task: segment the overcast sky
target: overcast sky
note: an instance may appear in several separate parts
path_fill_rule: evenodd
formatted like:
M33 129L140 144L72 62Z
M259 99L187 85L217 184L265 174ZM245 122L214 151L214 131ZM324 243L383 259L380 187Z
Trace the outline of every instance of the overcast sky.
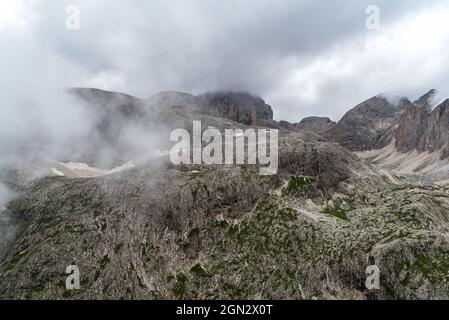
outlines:
M163 90L178 90L197 94L212 90L244 90L262 96L274 109L276 119L295 121L310 115L329 116L336 121L349 109L365 99L382 92L391 95L406 95L413 99L431 88L439 89L441 97L449 96L449 1L415 0L378 1L352 0L270 0L201 0L196 1L180 0L75 0L65 1L43 0L9 0L0 2L0 89L7 101L14 101L19 86L26 95L47 88L73 86L85 86L125 92L144 98ZM66 26L66 6L74 4L80 8L80 30L68 30ZM365 25L367 17L366 9L372 3L380 8L380 30L368 30Z

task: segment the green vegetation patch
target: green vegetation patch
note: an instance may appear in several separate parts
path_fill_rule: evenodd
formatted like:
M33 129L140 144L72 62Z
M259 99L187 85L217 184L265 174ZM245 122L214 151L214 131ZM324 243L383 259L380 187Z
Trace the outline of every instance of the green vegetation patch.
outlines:
M198 198L199 192L202 190L207 191L205 192L209 193L207 186L207 185L200 182L198 182L196 183L191 185L190 187L191 193L193 199L193 203L194 201L195 203Z
M187 286L188 278L183 272L181 272L177 274L175 278L176 280L176 282L172 290L175 295L179 297L185 294Z
M311 186L315 181L316 180L312 177L302 176L292 176L289 181L287 186L286 187L282 189L282 194L285 195L289 195L297 191L298 190L306 190L310 188Z
M346 210L345 210L341 207L343 203L343 200L339 198L338 198L333 201L333 205L329 206L328 206L325 208L323 213L325 213L333 216L340 219L348 221L348 218L346 214Z
M444 278L449 279L449 272L448 274L449 266L449 260L447 256L446 258L440 257L431 257L420 254L416 256L416 260L413 266L423 273L423 275L431 281L435 283L440 281Z
M194 228L189 232L188 237L189 238L193 238L197 237L200 233L200 229L198 228Z
M199 277L204 277L208 276L208 272L207 271L201 264L197 263L190 269L190 272Z
M119 254L122 250L123 246L123 243L121 242L119 243L115 246L114 251L115 254Z

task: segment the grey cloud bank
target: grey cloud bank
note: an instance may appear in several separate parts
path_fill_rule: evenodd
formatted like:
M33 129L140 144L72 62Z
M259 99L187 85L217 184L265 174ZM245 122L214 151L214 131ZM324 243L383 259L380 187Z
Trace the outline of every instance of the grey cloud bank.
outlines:
M161 90L177 90L198 93L211 90L245 90L261 95L275 108L275 118L296 121L307 115L330 115L335 121L348 109L361 100L383 91L416 96L431 86L445 91L447 64L440 57L445 53L448 34L447 27L438 22L443 13L449 13L448 1L308 1L103 1L23 1L21 13L23 25L19 28L12 22L0 29L0 41L6 50L3 54L6 72L3 77L15 77L18 82L32 78L52 86L89 86L122 91L145 98ZM381 28L378 32L365 29L366 7L371 4L379 5L381 15ZM66 30L66 5L77 5L80 9L81 27L80 31Z

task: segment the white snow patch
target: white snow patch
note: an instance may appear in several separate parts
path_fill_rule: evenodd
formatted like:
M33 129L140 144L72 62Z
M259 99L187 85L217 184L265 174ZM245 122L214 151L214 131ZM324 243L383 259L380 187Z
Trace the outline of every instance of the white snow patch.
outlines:
M52 168L51 170L53 174L57 175L58 176L64 176L64 173L60 171L55 168Z
M88 164L71 162L67 163L57 162L57 168L52 169L53 173L70 177L86 178L93 177L108 175L120 172L127 169L133 168L134 166L133 162L129 162L121 166L114 168L110 170L105 170L89 166Z

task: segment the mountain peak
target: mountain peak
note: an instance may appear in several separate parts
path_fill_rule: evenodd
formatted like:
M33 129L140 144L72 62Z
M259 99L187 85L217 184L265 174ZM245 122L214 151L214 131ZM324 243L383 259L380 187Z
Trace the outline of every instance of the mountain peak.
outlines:
M435 89L432 89L423 95L417 100L413 103L424 108L430 111L432 107L433 100L437 92Z

